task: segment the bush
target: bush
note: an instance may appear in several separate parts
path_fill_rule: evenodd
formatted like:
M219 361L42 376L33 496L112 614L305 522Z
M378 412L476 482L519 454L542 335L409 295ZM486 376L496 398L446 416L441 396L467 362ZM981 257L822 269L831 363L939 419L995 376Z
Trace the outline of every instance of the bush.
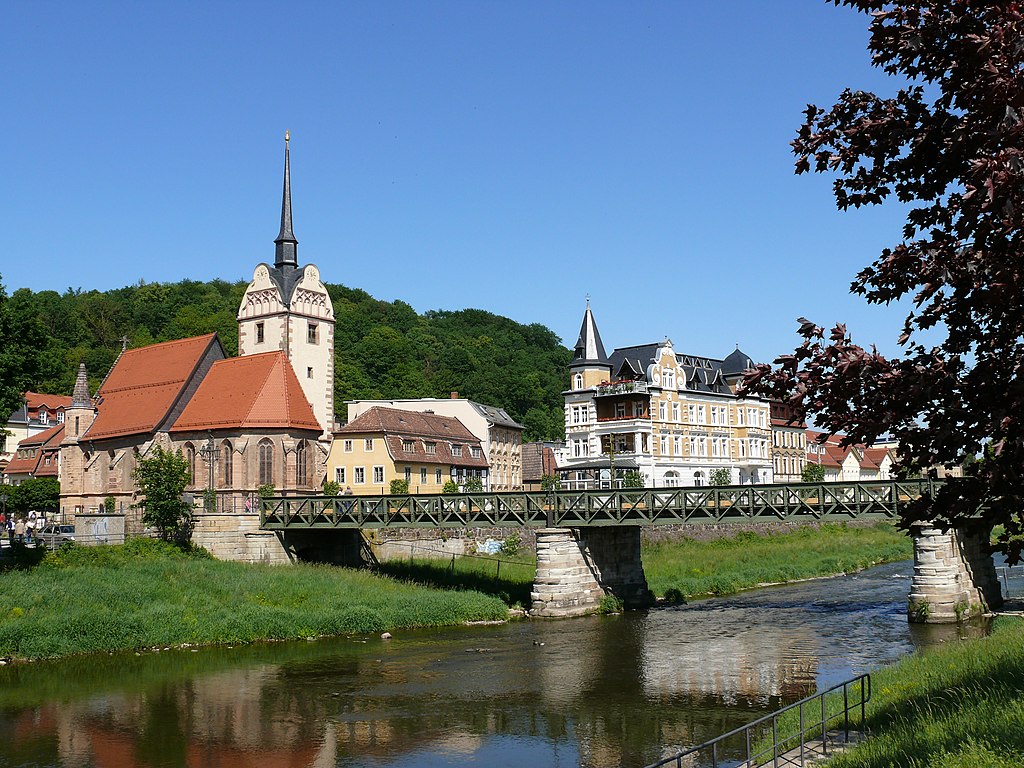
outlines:
M631 470L624 473L622 480L622 487L627 488L642 488L644 485L643 477L639 471Z
M481 478L477 477L471 477L466 480L464 486L466 492L483 492L483 483Z
M604 615L622 613L624 606L623 600L612 594L606 594L601 600L598 607L598 613Z
M450 479L445 482L442 488L442 493L447 494L454 494L459 492L458 486L456 482Z
M338 496L340 492L341 488L338 482L330 480L325 480L322 491L325 496Z
M730 470L723 467L712 469L709 476L709 481L710 485L717 486L729 485L732 479Z
M390 495L407 495L410 491L410 484L408 480L396 478L390 481Z

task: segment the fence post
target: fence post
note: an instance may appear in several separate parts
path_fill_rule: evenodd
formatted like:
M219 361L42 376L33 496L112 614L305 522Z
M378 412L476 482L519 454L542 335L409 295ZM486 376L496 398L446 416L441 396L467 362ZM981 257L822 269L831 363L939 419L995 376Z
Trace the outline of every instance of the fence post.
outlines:
M848 695L848 690L847 685L844 681L843 688L844 710L844 737L845 743L849 743L849 718Z

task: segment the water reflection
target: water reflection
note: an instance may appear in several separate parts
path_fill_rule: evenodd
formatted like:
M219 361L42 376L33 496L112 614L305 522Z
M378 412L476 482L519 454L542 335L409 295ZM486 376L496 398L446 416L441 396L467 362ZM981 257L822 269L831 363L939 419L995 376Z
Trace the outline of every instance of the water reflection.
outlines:
M616 617L399 633L393 641L363 638L100 657L0 669L0 765L117 767L128 766L455 766L475 763L496 766L637 766L740 725L811 690L898 658L916 646L943 640L933 628L909 628L904 615L910 565L900 563L857 576L758 591L730 598Z

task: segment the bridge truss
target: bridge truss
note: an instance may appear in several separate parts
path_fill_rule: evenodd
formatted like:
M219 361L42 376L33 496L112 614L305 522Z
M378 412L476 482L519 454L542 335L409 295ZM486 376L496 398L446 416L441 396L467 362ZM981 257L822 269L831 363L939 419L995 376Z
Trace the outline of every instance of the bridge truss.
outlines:
M909 503L925 495L934 496L940 481L923 480L663 488L631 488L614 490L478 493L378 496L278 496L261 499L260 522L263 530L384 528L391 527L467 528L472 527L573 527L676 524L713 524L767 521L848 521L858 519L895 520Z

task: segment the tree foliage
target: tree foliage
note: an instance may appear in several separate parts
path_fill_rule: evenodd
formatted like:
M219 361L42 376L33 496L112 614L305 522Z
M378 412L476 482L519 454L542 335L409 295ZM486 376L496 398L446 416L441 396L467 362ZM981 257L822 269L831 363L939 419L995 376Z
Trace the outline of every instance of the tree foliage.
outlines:
M552 331L538 324L524 325L484 311L472 309L419 314L404 301L382 302L359 290L328 283L336 315L335 407L344 419L347 399L446 397L452 392L505 409L526 428L526 439L560 439L564 433L562 392L571 355ZM217 331L229 355L237 354L236 313L247 284L216 280L209 282L185 281L173 284L143 283L103 292L74 290L63 292L18 290L11 298L17 324L11 332L5 332L4 296L0 289L0 342L12 337L18 344L0 344L0 377L0 407L5 392L17 397L26 389L71 394L79 362L86 362L92 384L97 387L121 350L123 336L132 347ZM33 350L31 360L26 359L25 349Z
M57 478L45 477L47 478L31 478L23 481L18 485L0 485L0 493L6 497L3 506L7 512L25 513L30 511L43 512L48 515L55 514L59 509L59 499L60 487Z
M875 305L907 298L911 305L898 340L903 355L891 359L854 343L844 324L829 331L801 317L799 332L804 341L796 351L752 372L745 383L750 390L786 400L830 433L845 432L845 444L870 443L887 432L899 441L897 471L905 473L941 465L956 466L993 445L992 459L970 464L968 478L909 509L904 522L932 518L942 525L962 524L987 502L986 523L1003 522L1002 548L1016 561L1024 528L1024 377L1020 374L1024 355L1024 147L1024 11L1018 2L983 3L955 0L881 3L876 0L845 0L841 3L871 14L869 50L874 64L907 84L889 98L857 90L845 90L829 111L811 104L793 145L797 172L834 173L834 196L841 210L895 199L909 206L901 239L856 276L850 289Z
M811 483L816 483L824 481L825 475L824 465L816 463L806 463L801 472L801 478L802 482Z
M719 467L712 469L709 475L709 484L715 486L722 486L730 484L732 478L730 470L724 467Z
M4 286L0 282L0 414L11 415L22 403L23 393L38 381L42 361L42 352L45 340L45 333L39 319L19 294L8 299Z
M183 500L184 490L191 480L188 462L180 452L169 451L157 446L151 455L140 459L134 471L134 477L139 491L144 498L139 504L143 508L142 521L144 525L158 529L161 539L170 540L184 532L188 525L191 506Z

